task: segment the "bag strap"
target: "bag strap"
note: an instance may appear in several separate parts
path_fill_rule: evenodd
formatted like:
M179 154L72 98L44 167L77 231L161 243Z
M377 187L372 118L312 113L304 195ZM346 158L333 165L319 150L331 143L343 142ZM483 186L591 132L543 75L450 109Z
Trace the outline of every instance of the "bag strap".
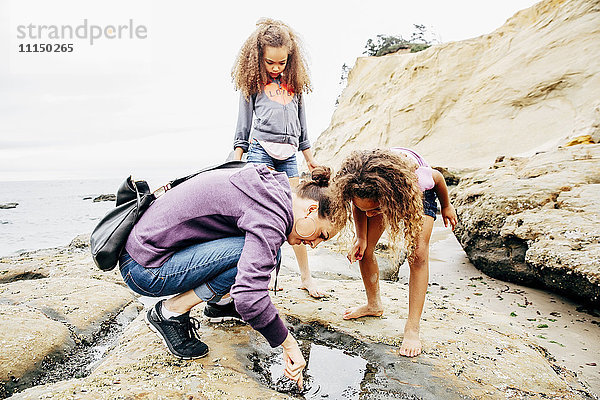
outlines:
M139 190L137 185L136 182L133 182L133 186L135 190L136 196L136 201L137 205L135 209L135 217L134 221L137 221L139 217L140 209L141 198Z
M220 169L241 168L248 164L244 161L232 160L216 165L207 167L187 176L175 179L160 187L156 189L152 194L157 198L164 194L165 192L182 183L202 173L214 170Z

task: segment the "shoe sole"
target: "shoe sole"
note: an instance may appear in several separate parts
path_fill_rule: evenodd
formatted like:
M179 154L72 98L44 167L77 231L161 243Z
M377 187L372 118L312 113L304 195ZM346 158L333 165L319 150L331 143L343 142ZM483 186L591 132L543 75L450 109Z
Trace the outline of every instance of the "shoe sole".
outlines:
M242 319L235 317L230 316L222 317L209 317L205 315L205 318L211 323L218 323L228 321L235 321L245 323Z
M204 354L197 356L192 357L188 356L183 356L175 353L169 346L164 338L160 332L152 323L149 319L148 314L153 310L151 309L145 313L144 319L148 326L161 340L169 352L171 354L181 359L186 360L190 360L202 358L208 355L209 351L208 349Z

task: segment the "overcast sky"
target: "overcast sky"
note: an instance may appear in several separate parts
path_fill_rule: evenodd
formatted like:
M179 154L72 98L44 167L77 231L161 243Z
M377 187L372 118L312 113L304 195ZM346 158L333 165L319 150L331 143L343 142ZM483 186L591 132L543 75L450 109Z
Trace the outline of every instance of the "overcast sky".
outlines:
M380 34L410 36L414 24L422 24L442 42L462 40L492 32L516 12L537 3L530 0L480 1L471 0L405 2L401 1L233 1L203 2L190 0L178 1L96 1L0 0L0 164L0 181L46 179L124 177L132 173L138 178L167 179L225 159L231 149L237 114L238 93L234 91L230 75L231 68L240 46L255 27L255 22L261 17L280 19L292 26L301 36L309 57L309 65L314 90L306 98L309 137L314 142L329 124L336 98L343 88L339 84L342 64L353 65L356 58L362 55L366 41ZM88 38L51 39L46 36L44 40L18 37L18 26L81 26L87 18ZM89 31L91 25L102 27L132 24L146 30L145 38L130 38L125 29L122 39L98 39L90 46ZM34 43L74 44L71 53L19 53L19 46Z

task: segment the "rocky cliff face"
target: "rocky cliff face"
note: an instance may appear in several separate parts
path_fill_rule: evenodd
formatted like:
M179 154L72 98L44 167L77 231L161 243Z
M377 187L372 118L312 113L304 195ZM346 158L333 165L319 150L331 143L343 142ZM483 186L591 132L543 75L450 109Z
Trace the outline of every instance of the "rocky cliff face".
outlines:
M600 304L600 145L580 145L538 154L529 158L499 158L491 168L480 171L462 180L452 193L453 200L460 221L455 233L470 259L477 267L491 276L535 286L541 286L595 305Z
M447 168L464 175L465 180L452 192L460 223L456 234L472 262L480 269L494 277L551 289L596 305L600 304L598 212L600 158L598 147L600 136L600 3L596 0L545 0L528 9L520 11L494 32L474 39L435 46L419 53L360 58L353 69L330 125L316 143L316 156L320 162L336 167L351 150L378 147L404 146L416 149L433 165Z
M597 143L600 138L600 118L598 114L600 79L600 3L596 0L546 0L516 14L494 32L474 39L438 45L418 53L359 58L350 74L347 87L342 94L328 129L322 133L315 145L315 153L320 162L335 166L352 150L375 147L404 146L414 148L433 164L453 168L487 167L500 155L522 155L548 149L577 136L594 137Z

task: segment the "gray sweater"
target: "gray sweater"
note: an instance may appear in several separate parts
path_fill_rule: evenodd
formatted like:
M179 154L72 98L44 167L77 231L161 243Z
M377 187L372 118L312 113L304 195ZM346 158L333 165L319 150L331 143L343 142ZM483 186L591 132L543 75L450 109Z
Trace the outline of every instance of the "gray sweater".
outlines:
M269 142L293 144L300 152L311 147L307 135L305 111L302 96L291 93L276 79L265 86L263 91L250 97L247 101L242 93L240 97L238 119L234 141L234 149L240 146L246 153L248 150L250 137ZM255 117L253 122L253 113Z

